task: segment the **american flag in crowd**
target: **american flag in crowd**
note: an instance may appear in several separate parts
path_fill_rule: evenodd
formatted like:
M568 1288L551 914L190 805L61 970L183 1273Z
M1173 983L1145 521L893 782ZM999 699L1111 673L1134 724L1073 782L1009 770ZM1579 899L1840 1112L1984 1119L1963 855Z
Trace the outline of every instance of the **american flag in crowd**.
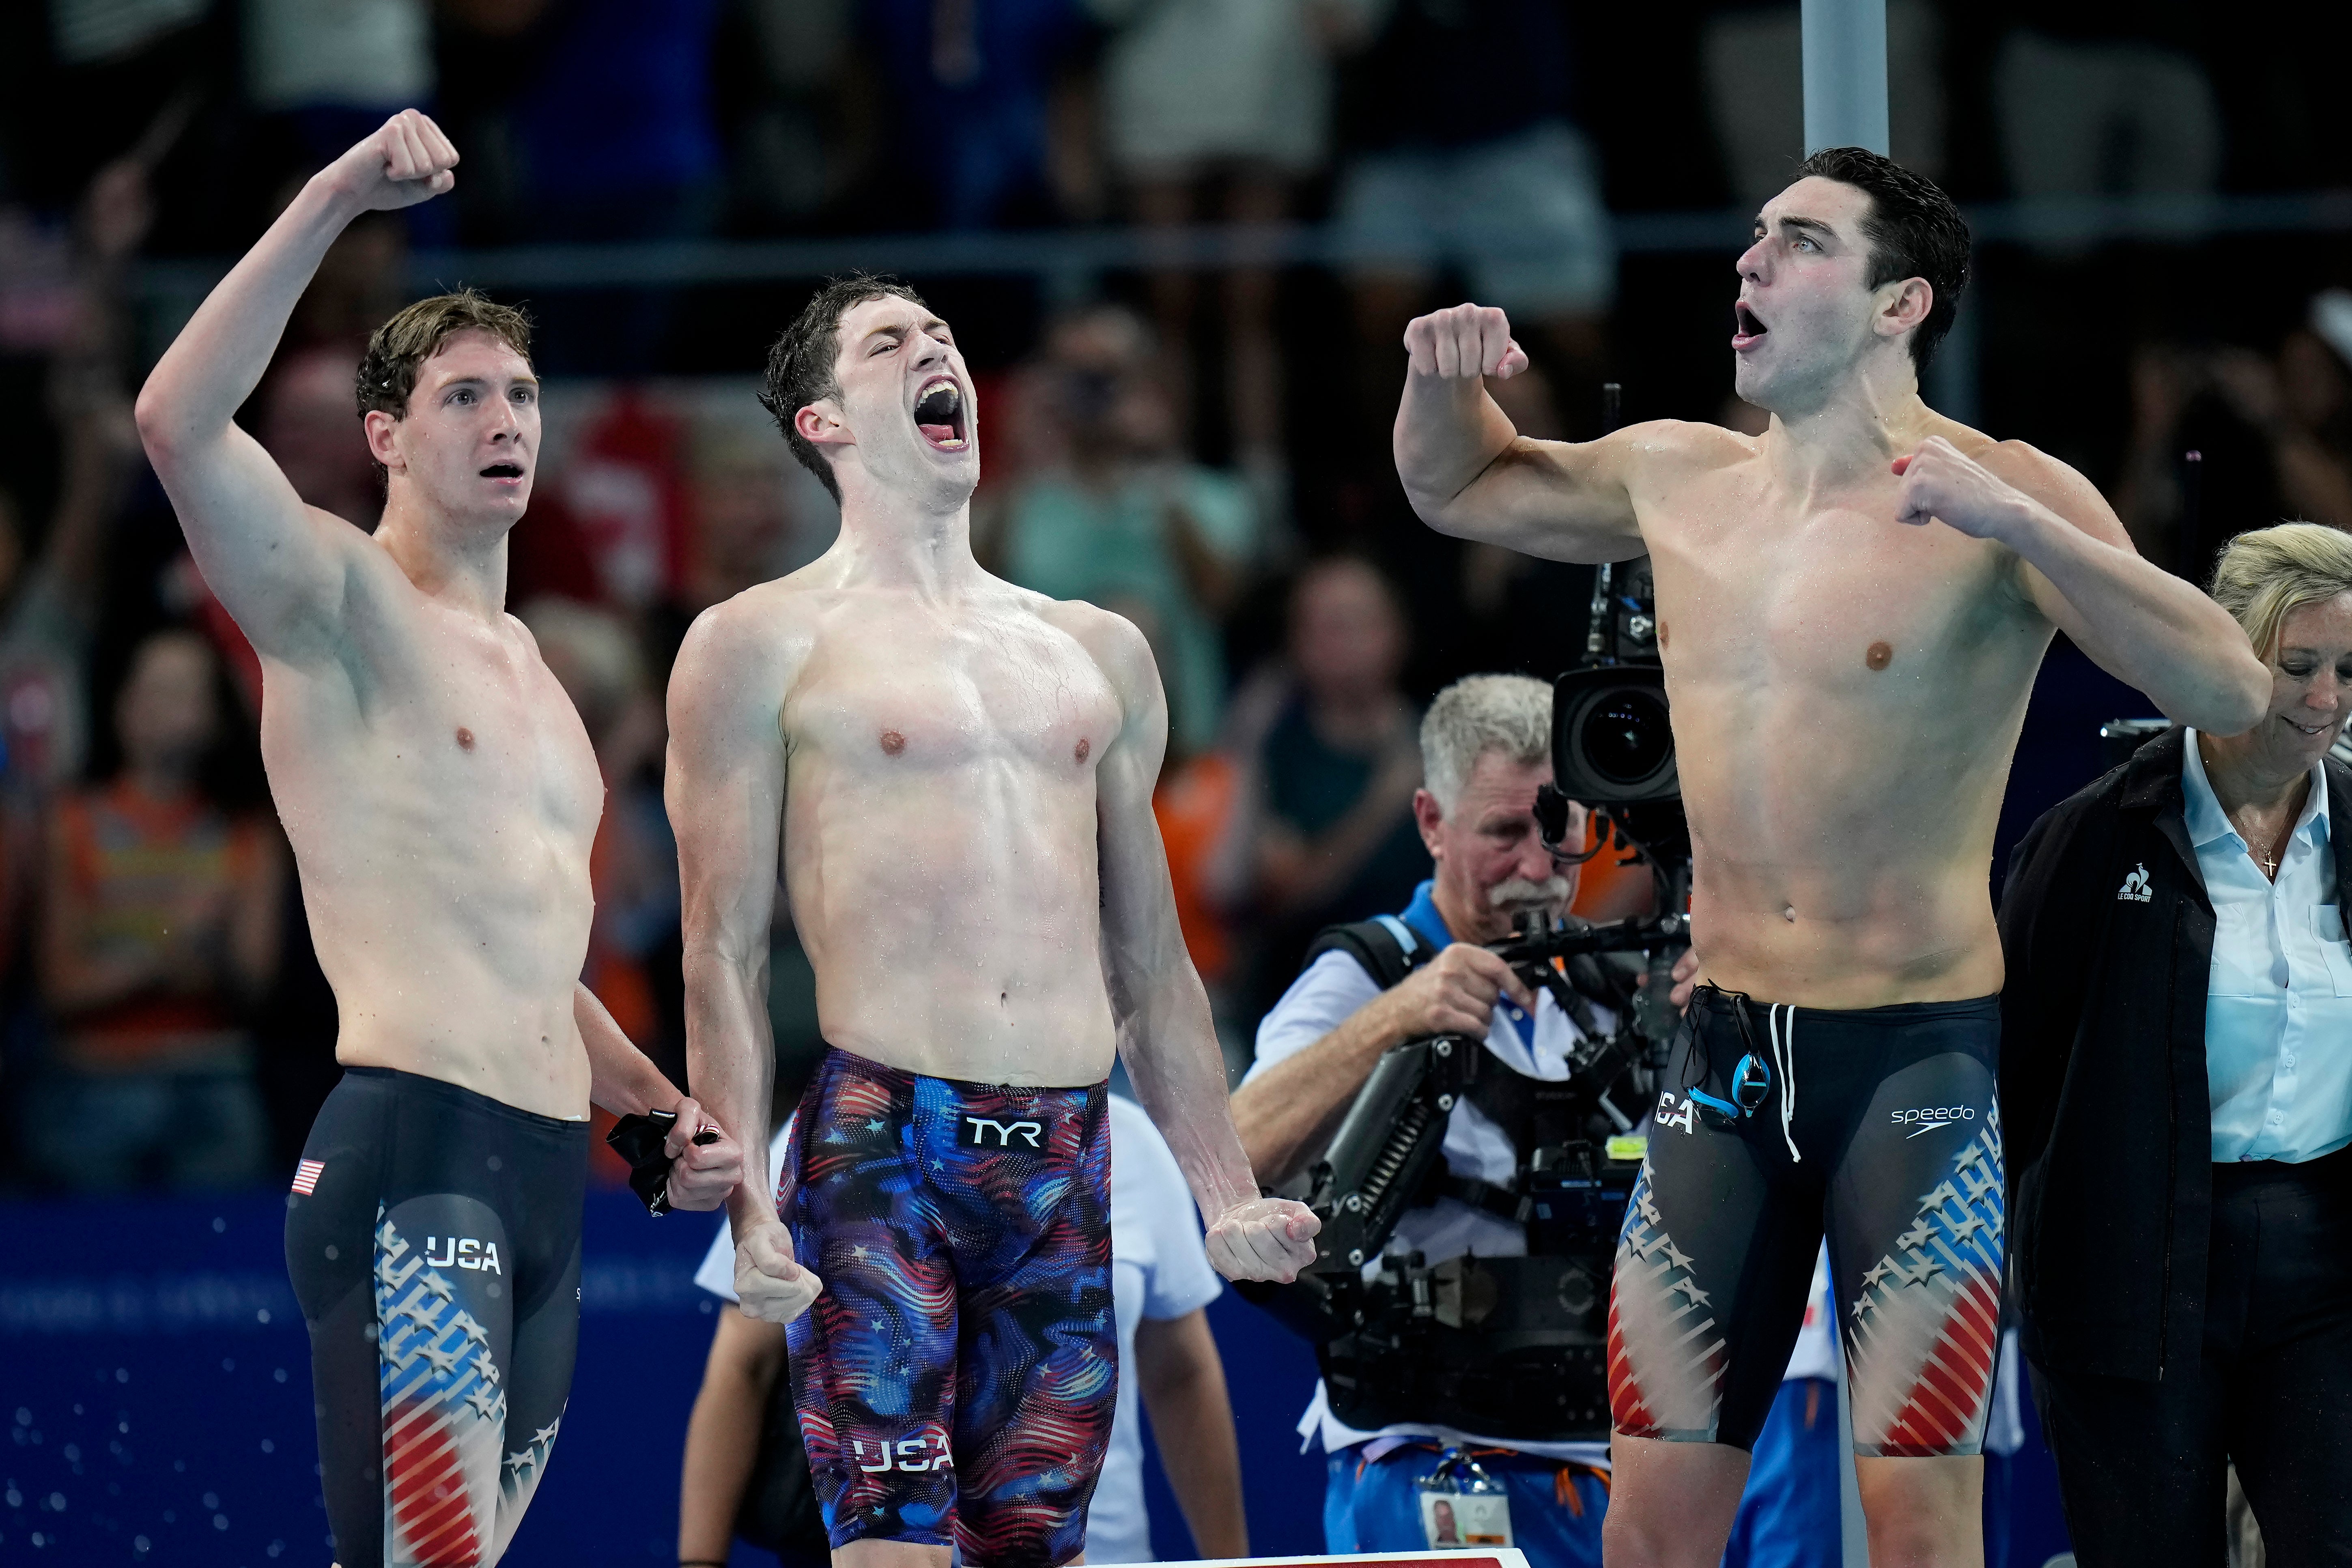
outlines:
M291 1189L294 1194L304 1195L311 1195L323 1169L323 1161L305 1159L299 1162Z

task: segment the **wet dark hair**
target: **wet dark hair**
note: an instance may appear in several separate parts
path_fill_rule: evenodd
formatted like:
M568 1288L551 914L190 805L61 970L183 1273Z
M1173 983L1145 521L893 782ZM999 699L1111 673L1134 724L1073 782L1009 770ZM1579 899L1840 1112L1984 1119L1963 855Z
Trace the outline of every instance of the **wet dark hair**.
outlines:
M798 433L794 419L801 409L840 392L835 372L841 319L850 309L872 300L897 296L925 310L929 305L905 283L892 277L860 271L829 279L778 339L770 353L759 400L776 421L795 458L839 500L840 493L831 463L819 447Z
M371 337L358 371L356 395L360 415L381 410L397 420L404 416L419 368L453 335L470 329L488 331L530 361L530 321L522 310L499 303L468 288L412 302L383 322Z
M1933 298L1929 314L1915 331L1909 348L1916 369L1923 371L1952 324L1969 277L1970 236L1958 207L1937 185L1885 156L1862 147L1845 146L1816 151L1798 167L1797 177L1817 176L1854 186L1871 198L1871 208L1861 226L1871 249L1868 289L1918 276L1929 284Z

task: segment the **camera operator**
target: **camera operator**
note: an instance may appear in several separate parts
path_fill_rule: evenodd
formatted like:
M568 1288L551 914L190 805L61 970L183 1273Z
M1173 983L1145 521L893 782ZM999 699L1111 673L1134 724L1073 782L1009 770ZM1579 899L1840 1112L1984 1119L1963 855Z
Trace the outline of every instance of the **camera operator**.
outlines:
M1569 1077L1569 1058L1585 1036L1613 1031L1617 997L1585 997L1565 1012L1549 990L1532 993L1501 959L1476 944L1507 938L1521 910L1564 915L1575 889L1574 868L1556 868L1538 836L1534 809L1537 787L1549 780L1550 689L1522 676L1471 676L1439 693L1420 730L1425 784L1413 797L1414 818L1436 868L1402 913L1381 922L1411 956L1434 953L1389 990L1348 950L1318 955L1260 1025L1255 1063L1233 1101L1234 1120L1259 1181L1276 1185L1297 1177L1319 1155L1382 1053L1406 1041L1444 1033L1484 1038L1494 1056L1518 1073L1556 1080ZM1320 1387L1299 1428L1321 1436L1329 1460L1325 1520L1328 1552L1419 1550L1432 1546L1415 1483L1433 1471L1444 1444L1465 1443L1509 1495L1512 1542L1539 1564L1599 1563L1600 1521L1607 1499L1607 1442L1501 1443L1433 1426L1402 1424L1371 1433L1349 1427L1330 1413ZM1433 1263L1469 1252L1486 1258L1525 1255L1524 1228L1478 1202L1481 1182L1508 1186L1521 1157L1503 1131L1465 1099L1452 1109L1444 1143L1448 1194L1402 1216L1396 1238ZM1568 842L1581 835L1583 811L1573 807Z

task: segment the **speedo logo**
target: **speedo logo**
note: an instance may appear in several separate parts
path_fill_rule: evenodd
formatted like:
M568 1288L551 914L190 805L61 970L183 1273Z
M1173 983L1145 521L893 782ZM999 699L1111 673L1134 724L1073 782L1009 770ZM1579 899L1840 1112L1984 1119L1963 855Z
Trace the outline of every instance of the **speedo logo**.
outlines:
M1020 1149L1043 1152L1044 1122L1032 1119L1005 1121L966 1114L960 1119L958 1142L963 1145L979 1148Z
M1926 1132L1975 1120L1977 1111L1969 1106L1920 1108L1895 1110L1890 1113L1894 1125L1911 1129L1906 1137L1916 1137Z
M921 1473L952 1468L947 1437L936 1435L897 1441L851 1439L852 1453L858 1468L865 1473L901 1472ZM876 1462L866 1462L869 1447L877 1456ZM935 1444L937 1455L926 1457Z

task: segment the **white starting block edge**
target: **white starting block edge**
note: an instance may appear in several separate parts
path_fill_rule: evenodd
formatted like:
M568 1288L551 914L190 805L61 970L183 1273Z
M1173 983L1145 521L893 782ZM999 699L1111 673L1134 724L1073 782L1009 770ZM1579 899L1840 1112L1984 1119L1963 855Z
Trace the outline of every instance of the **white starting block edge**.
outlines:
M1318 1568L1329 1564L1376 1564L1387 1568L1529 1568L1526 1558L1518 1549L1485 1546L1474 1546L1456 1549L1439 1549L1413 1552L1191 1561L1160 1564L1156 1568Z

